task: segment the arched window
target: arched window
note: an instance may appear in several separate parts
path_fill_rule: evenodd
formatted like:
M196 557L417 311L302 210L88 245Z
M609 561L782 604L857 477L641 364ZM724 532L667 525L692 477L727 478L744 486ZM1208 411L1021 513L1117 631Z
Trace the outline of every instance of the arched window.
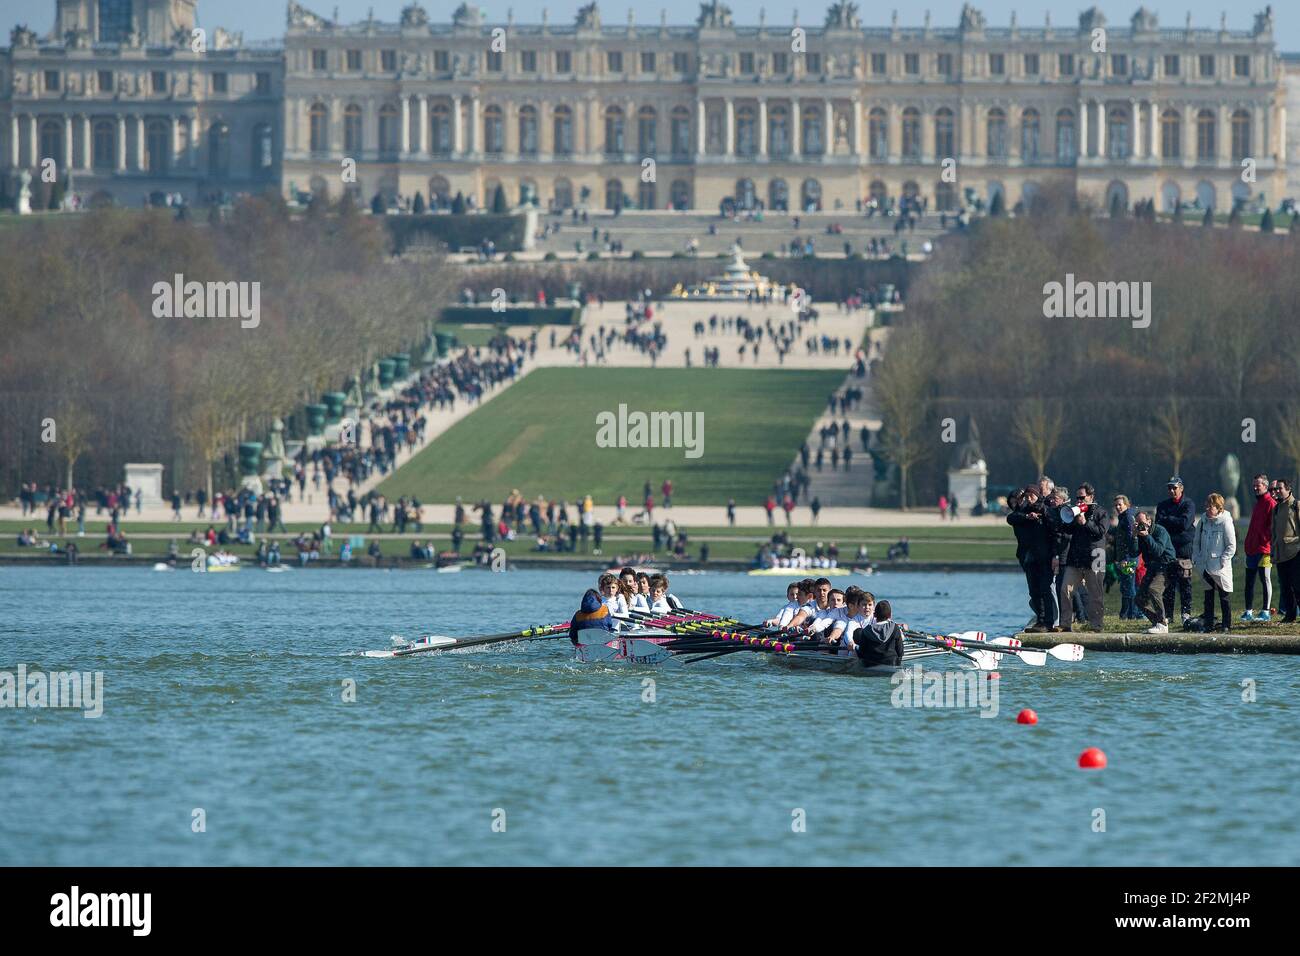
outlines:
M814 106L803 107L802 116L801 141L804 155L820 155L826 151L823 138L822 121L822 109Z
M519 136L519 150L521 155L528 156L536 156L539 150L538 119L536 108L530 105L520 107L518 116Z
M435 155L446 156L451 154L454 145L451 121L451 110L446 104L438 103L431 108L431 132L432 150Z
M1131 153L1130 132L1130 117L1128 111L1122 108L1113 108L1108 115L1107 142L1107 151L1109 158L1119 160L1127 159Z
M396 106L386 103L379 111L378 122L379 148L382 152L389 153L396 152L399 148L399 138L400 134L398 112Z
M93 131L93 139L92 162L94 167L98 169L108 169L114 166L115 159L116 131L113 123L109 121L99 121L94 124Z
M1181 144L1182 140L1181 117L1178 111L1173 109L1167 109L1162 113L1160 122L1161 130L1161 156L1165 159L1181 159Z
M441 176L435 176L430 178L428 185L429 205L431 209L445 208L449 206L452 199L450 184L446 178Z
M787 183L782 179L773 179L769 184L769 207L775 211L789 211L789 195Z
M1216 120L1213 110L1206 109L1200 111L1197 116L1197 159L1201 162L1212 162L1216 155Z
M957 210L957 200L955 184L942 181L935 183L935 202L936 210L942 212L953 212Z
M873 180L869 186L869 198L874 201L879 209L884 209L888 201L888 193L887 188L884 182L880 180Z
M869 157L880 161L888 157L888 130L886 112L880 108L874 108L869 112L868 123Z
M657 147L657 114L654 108L647 106L641 108L638 114L638 149L641 157L652 157L656 155ZM641 206L641 208L654 208L650 207Z
M309 110L309 123L310 151L315 152L326 152L329 148L328 109L323 103L314 103Z
M789 115L785 106L776 106L769 111L768 126L768 140L769 154L774 158L787 158L790 153L790 136Z
M573 119L570 107L562 105L555 108L553 119L554 154L558 156L567 156L572 154L574 141L573 136Z
M349 156L356 157L363 149L363 124L361 107L355 104L350 104L344 108L343 118L344 148Z
M571 182L566 178L559 178L555 180L553 188L553 204L556 209L567 209L573 207L573 188Z
M987 157L994 159L1005 159L1007 155L1006 115L999 107L989 110L987 117Z
M624 135L624 116L622 110L616 106L605 109L605 153L610 156L621 156L624 151L625 142ZM606 208L616 208L611 205Z
M229 127L223 121L216 121L209 127L208 140L208 171L210 176L221 177L229 175L230 146Z
M157 174L165 173L169 168L171 159L170 136L170 127L168 121L152 120L146 126L146 140L147 168L150 173ZM255 164L254 169L258 168Z
M1202 181L1196 186L1197 201L1202 209L1207 209L1212 210L1216 208L1216 189L1214 185L1206 181Z
M1021 125L1021 157L1023 163L1034 163L1039 159L1040 119L1038 112L1033 109L1027 109L1022 112Z
M674 180L671 186L670 202L675 210L686 210L691 208L691 193L689 184L683 180Z
M656 195L656 183L643 181L639 183L638 192L638 208L644 210L653 210L657 208Z
M1063 109L1056 114L1056 157L1058 163L1067 164L1075 162L1077 154L1075 127L1075 116L1071 110Z
M1175 183L1171 181L1166 181L1161 188L1162 206L1163 210L1170 213L1175 213L1179 206L1181 194L1179 186Z
M757 121L754 109L744 105L736 111L736 153L740 156L751 157L757 155Z
M921 119L919 110L913 107L908 107L903 111L901 132L902 136L901 144L903 160L917 163L921 158Z
M1251 140L1251 116L1246 110L1236 110L1231 117L1231 144L1233 160L1238 162L1250 155L1252 151Z
M51 120L41 124L40 131L40 160L53 159L56 165L56 169L62 165L64 159L62 147L63 136L62 123Z
M822 207L822 189L819 182L813 178L804 181L801 191L801 207L803 211L808 212L820 211Z
M612 179L605 183L605 208L609 210L614 210L622 208L624 204L624 192L620 180Z
M1117 208L1122 212L1127 211L1129 202L1128 187L1122 182L1117 180L1111 182L1108 186L1105 199L1105 208L1108 213L1113 209Z
M738 208L746 210L754 209L757 204L756 190L752 179L744 178L736 182L735 193L735 200Z
M936 155L939 159L956 158L954 134L954 116L953 111L945 107L939 109L935 115L935 145Z
M484 153L495 155L504 153L504 122L502 109L498 106L492 105L483 110L483 133Z
M688 108L679 106L673 109L671 116L671 145L672 153L675 158L681 158L688 157L691 153L691 114Z

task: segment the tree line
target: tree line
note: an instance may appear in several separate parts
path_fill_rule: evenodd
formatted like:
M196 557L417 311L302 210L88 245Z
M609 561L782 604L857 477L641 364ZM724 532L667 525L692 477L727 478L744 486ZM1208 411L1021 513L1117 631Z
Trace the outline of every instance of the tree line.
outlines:
M303 405L344 384L386 353L418 346L452 287L441 259L400 262L387 257L382 224L346 205L312 204L306 216L293 216L278 196L243 198L226 217L211 223L182 222L164 210L100 210L51 222L25 222L0 231L0 303L4 303L0 367L0 490L12 496L23 481L92 487L120 482L125 461L163 462L167 485L182 488L235 480L237 442L264 439L275 416L286 420L286 437L303 437ZM260 320L246 329L237 318L157 318L155 285L172 282L177 274L186 281L260 283Z
M1300 342L1295 317L1300 294L1300 243L1292 236L1126 220L1108 220L1062 211L1050 214L982 220L966 234L946 239L913 282L905 322L894 331L874 387L883 411L883 453L900 469L903 503L930 502L943 490L956 447L943 441L945 418L975 417L993 484L1024 484L1039 473L1153 501L1171 473L1181 473L1193 495L1219 488L1219 466L1229 452L1240 458L1244 482L1256 471L1300 474L1300 400L1297 395ZM1050 283L1064 283L1149 282L1150 325L1129 317L1049 319L1044 310Z

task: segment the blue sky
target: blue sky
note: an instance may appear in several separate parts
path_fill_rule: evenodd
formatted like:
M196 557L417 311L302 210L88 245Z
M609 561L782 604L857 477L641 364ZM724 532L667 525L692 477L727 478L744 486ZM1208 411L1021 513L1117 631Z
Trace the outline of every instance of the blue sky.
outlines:
M199 0L200 22L206 26L219 26L243 32L247 39L276 38L283 32L286 4L280 0ZM1149 0L1144 4L1158 15L1162 26L1181 26L1189 10L1197 28L1217 27L1222 12L1228 9L1230 29L1250 29L1254 14L1264 8L1266 0L1231 5L1225 0L1179 0L1175 3ZM1005 26L1015 10L1021 25L1040 25L1049 10L1056 25L1075 23L1079 12L1092 4L1087 0L1019 2L1015 0L976 0L975 6L984 12L991 26ZM956 25L963 0L921 0L914 3L858 1L865 24L887 25L891 10L898 7L901 25L921 25L926 8L931 11L933 25ZM670 23L693 23L699 8L698 0L606 0L599 5L605 24L625 22L628 9L634 10L638 24L658 23L661 10L667 10ZM799 9L803 24L820 24L830 0L792 0L786 4L760 0L738 0L729 4L738 23L757 23L759 9L766 6L769 23L790 23L793 9ZM580 0L495 0L478 4L492 21L504 21L511 7L518 22L539 22L542 8L549 8L552 22L572 22ZM14 24L22 22L43 35L53 27L55 0L0 0L0 42L5 43ZM395 21L407 0L307 0L305 6L329 18L336 7L343 21L363 20L372 7L377 19ZM1283 52L1300 52L1300 6L1291 2L1273 2L1277 43ZM1126 24L1141 3L1137 0L1098 3L1111 24ZM458 0L424 0L423 5L435 19L447 19Z

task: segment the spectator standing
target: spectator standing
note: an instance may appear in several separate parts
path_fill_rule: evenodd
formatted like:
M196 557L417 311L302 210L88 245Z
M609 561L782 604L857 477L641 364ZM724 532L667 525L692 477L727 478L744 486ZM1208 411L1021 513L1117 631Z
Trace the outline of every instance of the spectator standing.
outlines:
M1015 533L1017 544L1017 559L1026 578L1030 606L1035 618L1026 629L1034 633L1050 631L1055 623L1055 600L1051 597L1052 579L1051 536L1036 487L1028 486L1022 490L1014 492L1009 501L1011 510L1006 519Z
M1156 523L1162 526L1169 535L1176 552L1178 561L1178 571L1166 578L1163 595L1165 618L1172 620L1173 614L1175 586L1178 590L1184 628L1190 619L1192 602L1191 581L1193 571L1192 552L1194 541L1195 512L1191 503L1184 494L1184 485L1181 478L1175 474L1166 482L1170 497L1158 503L1156 511Z
M1276 506L1276 502L1269 490L1269 481L1267 475L1259 474L1254 477L1252 484L1255 500L1244 545L1246 577L1244 598L1245 608L1241 618L1243 622L1259 621L1266 622L1271 620L1272 594L1271 569L1271 541L1272 519ZM1263 594L1262 608L1257 617L1254 611L1254 592L1257 578L1261 582Z
M1121 620L1139 619L1143 617L1136 606L1136 565L1139 554L1138 543L1135 533L1134 518L1129 499L1123 495L1116 495L1113 500L1116 516L1116 524L1114 530L1115 560L1115 571L1121 593L1121 608L1119 616Z
M1276 506L1273 515L1271 542L1271 553L1277 568L1279 580L1279 607L1283 623L1295 623L1297 615L1297 603L1300 599L1300 504L1295 497L1290 479L1277 479Z
M1207 586L1204 595L1203 627L1207 632L1215 629L1214 599L1217 595L1222 615L1222 621L1218 629L1226 633L1231 628L1231 594L1233 587L1232 560L1237 548L1234 522L1224 509L1225 502L1222 495L1213 492L1205 501L1203 514L1196 524L1193 548L1193 566Z
M1077 589L1081 584L1086 590L1086 605L1089 630L1102 631L1105 558L1104 545L1107 517L1105 511L1096 505L1094 487L1085 481L1078 488L1075 499L1076 514L1073 520L1062 527L1070 536L1060 594L1062 609L1072 608L1072 600ZM1073 630L1063 616L1061 631Z

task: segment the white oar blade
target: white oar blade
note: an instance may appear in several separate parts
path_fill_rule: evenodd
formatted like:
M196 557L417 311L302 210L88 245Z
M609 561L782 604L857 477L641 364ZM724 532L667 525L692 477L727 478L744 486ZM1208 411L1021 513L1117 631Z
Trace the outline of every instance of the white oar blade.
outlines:
M438 650L453 646L458 643L457 639L443 636L431 635L405 647L398 648L392 651L392 656L405 656Z
M1047 659L1047 653L1042 651L1038 651L1026 649L1022 649L1018 651L1017 655L1022 662L1030 666L1045 666Z
M1058 660L1075 662L1083 659L1085 650L1082 645L1069 643L1055 645L1047 653Z
M979 670L984 671L992 671L996 669L1001 659L1001 654L986 650L972 650L969 652Z

